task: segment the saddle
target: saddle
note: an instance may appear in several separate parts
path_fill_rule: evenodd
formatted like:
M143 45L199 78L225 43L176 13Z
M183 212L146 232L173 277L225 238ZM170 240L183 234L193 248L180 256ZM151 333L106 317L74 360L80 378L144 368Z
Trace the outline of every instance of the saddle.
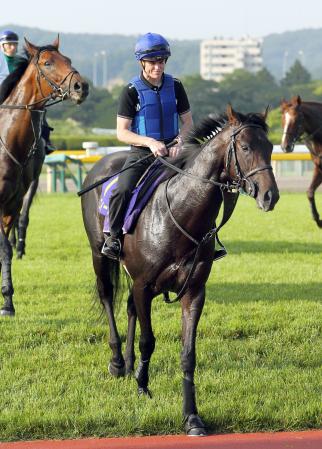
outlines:
M136 223L141 213L155 190L161 182L165 180L166 176L164 165L157 160L156 159L145 172L134 189L125 215L123 227L123 234L133 232ZM118 179L118 175L115 175L103 184L99 206L99 213L105 217L103 230L104 234L110 232L109 213L109 200L113 191L117 187Z

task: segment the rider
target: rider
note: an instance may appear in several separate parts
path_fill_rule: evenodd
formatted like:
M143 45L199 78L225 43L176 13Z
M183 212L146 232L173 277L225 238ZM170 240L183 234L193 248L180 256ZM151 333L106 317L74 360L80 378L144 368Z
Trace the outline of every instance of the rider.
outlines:
M8 75L9 73L8 66L3 52L0 52L0 85Z
M135 47L135 56L141 66L141 74L132 79L130 83L125 87L120 97L117 118L117 136L119 140L132 146L123 168L127 167L145 157L150 153L156 157L169 155L173 157L178 153L182 142L182 136L186 135L192 125L192 116L188 99L182 83L177 79L168 74L164 74L165 65L171 53L169 44L165 38L159 34L153 33L148 33L139 38ZM154 159L150 157L119 174L118 185L114 190L111 197L109 206L110 234L106 235L102 253L108 257L118 260L121 254L122 240L122 228L125 212L133 189L144 172ZM176 138L179 142L169 150L165 146ZM180 119L180 135L179 130L178 119Z
M10 30L3 30L0 35L0 46L7 65L8 72L10 73L14 71L23 59L22 57L17 54L19 39L18 35L14 32ZM55 149L52 144L49 138L51 130L54 130L48 124L45 117L44 118L42 129L42 136L45 141L45 146L46 154L51 153ZM3 80L1 77L1 68L0 71L0 85Z

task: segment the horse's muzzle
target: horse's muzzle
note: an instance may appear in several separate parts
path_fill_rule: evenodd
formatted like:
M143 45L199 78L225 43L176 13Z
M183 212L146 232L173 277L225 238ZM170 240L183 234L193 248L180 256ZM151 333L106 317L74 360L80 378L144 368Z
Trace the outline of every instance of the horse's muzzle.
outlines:
M274 186L274 188L268 190L263 194L258 194L256 200L259 208L266 212L271 211L273 210L280 197L278 188Z
M294 149L295 142L291 142L285 143L282 142L281 144L281 148L284 153L289 153L293 151Z
M88 95L89 91L89 86L87 82L85 81L75 79L71 84L70 91L70 99L77 104L81 103L85 100Z

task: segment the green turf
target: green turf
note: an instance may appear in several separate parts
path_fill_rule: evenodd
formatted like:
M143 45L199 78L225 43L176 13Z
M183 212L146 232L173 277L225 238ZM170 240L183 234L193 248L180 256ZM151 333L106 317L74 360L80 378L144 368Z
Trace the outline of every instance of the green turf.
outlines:
M156 340L156 349L151 361L150 382L153 399L137 398L135 379L113 379L106 370L110 355L107 324L100 317L100 309L92 303L93 281L90 252L82 224L79 199L72 194L39 196L32 208L26 259L13 262L16 315L15 319L1 318L0 323L0 440L51 438L73 438L85 436L122 436L134 434L161 434L182 432L182 408L180 356L180 304L166 305L158 297L153 304L153 321ZM321 308L322 286L321 280L322 232L311 219L305 194L283 194L275 212L265 214L258 210L253 199L242 197L231 220L222 231L221 235L230 255L214 264L208 284L206 305L198 329L196 382L199 411L211 431L222 432L307 429L321 427L321 358ZM125 303L117 316L123 338L126 330ZM322 208L322 196L318 194L317 201Z

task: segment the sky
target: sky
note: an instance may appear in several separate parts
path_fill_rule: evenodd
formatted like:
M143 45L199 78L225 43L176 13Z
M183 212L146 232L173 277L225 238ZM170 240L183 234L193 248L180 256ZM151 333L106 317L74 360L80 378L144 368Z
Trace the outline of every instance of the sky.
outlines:
M247 35L257 37L262 37L272 33L277 33L308 28L322 28L322 3L317 0L195 0L160 0L159 2L143 0L42 0L13 0L12 7L7 3L3 4L0 11L0 29L6 24L14 24L39 28L52 31L77 33L138 35L148 32L157 32L170 39L210 39L215 36L232 37L241 37Z

